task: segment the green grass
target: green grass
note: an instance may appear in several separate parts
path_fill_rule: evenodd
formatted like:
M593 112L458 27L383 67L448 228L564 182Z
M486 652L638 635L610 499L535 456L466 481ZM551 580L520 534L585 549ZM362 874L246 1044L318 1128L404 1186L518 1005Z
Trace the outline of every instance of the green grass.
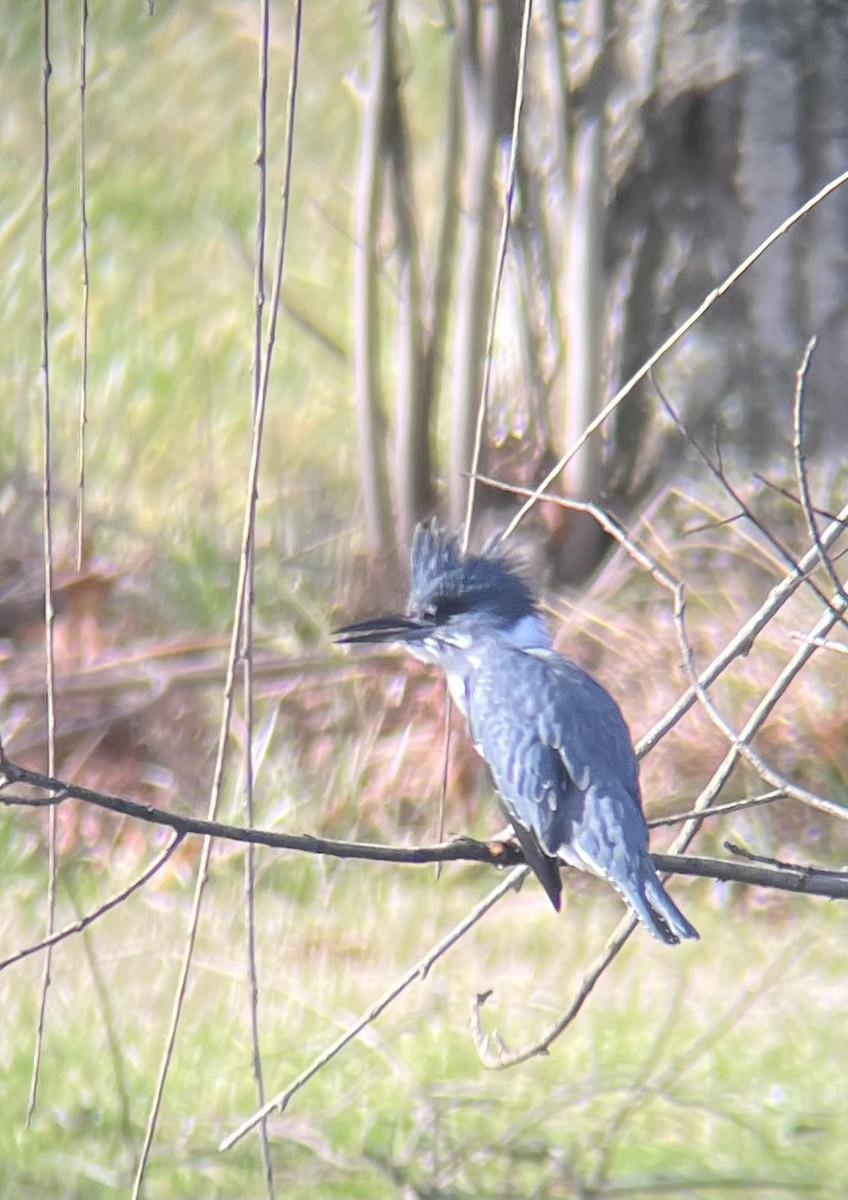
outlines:
M212 625L222 614L199 611L190 598L229 566L240 535L250 412L256 194L256 12L253 4L160 3L152 18L134 0L91 13L87 110L87 182L91 287L87 497L94 550L122 565L135 564L153 546L164 579L170 559L190 555L204 576L187 583L176 611L188 622ZM349 178L356 147L357 105L343 78L360 60L361 14L341 5L307 10L284 303L301 319L281 321L269 400L260 536L277 557L348 524L356 490L352 411L348 402L347 299L350 292ZM0 287L4 333L0 380L8 404L0 466L38 468L41 422L39 249L40 113L40 33L37 8L22 6L9 16L0 45L0 61L13 103L7 105L2 174L5 218L0 231ZM78 197L78 13L76 5L52 10L51 53L50 313L54 489L58 503L75 488L82 295ZM268 274L273 270L282 179L285 91L291 52L288 14L275 8L269 124ZM272 584L284 591L293 572L277 569ZM282 527L281 512L299 512L296 527ZM198 540L213 552L214 563L196 553Z
M402 1195L405 1181L417 1192L463 1197L568 1195L575 1186L625 1186L649 1196L665 1181L680 1194L721 1195L728 1180L746 1180L752 1194L779 1195L779 1186L833 1196L848 1185L843 1149L847 1133L844 1073L822 1067L834 1039L833 1004L842 991L839 911L810 901L791 915L739 919L711 904L708 884L687 887L684 903L704 934L702 943L673 953L637 934L577 1023L548 1056L507 1072L486 1072L477 1060L468 1029L469 1002L478 991L494 989L483 1015L511 1047L535 1037L555 1019L620 909L599 887L575 898L557 920L534 885L508 900L291 1101L288 1111L269 1122L278 1191L296 1197ZM30 960L0 977L4 1018L3 1103L7 1117L0 1134L6 1196L108 1196L127 1190L158 1064L189 905L188 891L173 878L93 926L91 936L120 1050L117 1072L104 1032L105 1018L79 938L56 952L39 1110L33 1131L23 1131L39 965ZM430 871L349 863L326 872L313 863L313 887L303 888L304 864L275 861L275 884L257 898L262 1038L267 1092L282 1089L446 930L491 881L483 870L459 883L449 869L437 884ZM253 1109L239 873L232 861L215 872L148 1181L151 1196L258 1194L262 1179L255 1135L222 1156L216 1144ZM36 937L41 918L34 896L4 895L3 943Z

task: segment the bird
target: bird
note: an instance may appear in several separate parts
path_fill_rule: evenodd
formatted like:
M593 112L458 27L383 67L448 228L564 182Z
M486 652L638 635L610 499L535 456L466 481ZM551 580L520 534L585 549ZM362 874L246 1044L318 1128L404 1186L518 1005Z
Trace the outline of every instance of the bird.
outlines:
M453 699L465 718L474 747L488 766L496 790L524 856L557 912L562 907L561 863L592 873L610 883L653 937L671 946L700 936L661 884L649 853L649 834L642 807L638 763L628 726L615 699L591 674L557 651L534 590L516 562L499 548L490 546L479 553L463 552L459 536L448 533L435 517L415 527L410 549L410 593L406 615L382 616L350 624L333 632L336 642L346 644L399 643L417 659L442 668Z

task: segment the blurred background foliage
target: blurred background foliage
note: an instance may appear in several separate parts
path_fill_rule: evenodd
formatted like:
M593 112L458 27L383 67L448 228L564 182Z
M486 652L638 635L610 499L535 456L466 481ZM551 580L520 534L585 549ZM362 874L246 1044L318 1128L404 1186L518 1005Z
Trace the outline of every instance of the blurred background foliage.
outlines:
M364 839L431 841L442 774L443 687L392 653L366 661L331 654L325 638L333 619L399 602L407 527L426 505L462 512L500 219L521 5L358 4L305 4L289 233L260 484L256 558L257 821L266 827ZM51 3L49 322L56 550L58 770L77 782L197 812L208 795L242 521L251 418L259 5L125 0L90 11L85 149L91 308L83 570L74 568L82 298L79 199L79 4ZM276 1186L291 1196L397 1197L845 1195L846 1073L833 1021L845 998L840 907L700 883L674 884L704 941L673 955L637 936L554 1053L503 1075L483 1072L466 1029L469 998L494 987L485 1015L511 1045L524 1044L555 1019L620 912L614 896L569 876L566 912L556 921L533 885L504 904L270 1125ZM533 485L635 367L751 248L845 162L844 13L838 4L539 3L530 32L522 150L495 350L482 466L504 482ZM736 507L644 386L556 490L606 503L687 587L692 648L703 667L763 600L785 570L765 528L800 556L809 542L799 508L762 479L796 490L791 461L793 373L809 333L821 334L808 383L811 485L825 511L845 503L844 199L838 194L778 245L660 368L664 392L751 505L759 525L738 520ZM32 957L0 973L3 1195L108 1197L128 1191L147 1114L178 967L198 848L187 845L155 884L56 952L40 1106L32 1131L23 1130L40 964ZM12 759L44 766L40 327L41 25L38 5L10 5L3 24L0 388L0 734ZM487 892L492 875L470 866L428 871L286 857L259 854L259 967L267 1088L281 1087ZM251 1140L221 1157L215 1145L252 1107L240 850L217 848L200 950L147 1180L150 1196L259 1194L262 1162ZM661 718L686 685L668 599L625 555L550 505L528 521L518 548L544 583L561 644L614 690L638 738ZM776 770L840 803L848 791L843 654L815 657L756 742ZM160 846L156 834L78 807L60 811L59 925L115 893ZM728 836L766 854L840 865L846 848L841 824L785 801L713 823L697 846L717 853ZM0 822L3 957L42 935L45 852L41 818L9 811ZM693 709L643 763L649 815L687 809L728 747L700 708ZM822 609L802 592L715 688L722 710L741 725ZM291 37L289 5L271 4L268 251L278 224ZM486 778L457 727L449 768L448 831L488 835L495 819ZM238 718L223 819L243 820L238 764L247 736ZM510 518L516 503L481 490L478 536ZM369 242L358 238L367 172L376 206ZM760 790L753 771L737 769L722 800ZM357 272L372 271L370 306L356 309Z

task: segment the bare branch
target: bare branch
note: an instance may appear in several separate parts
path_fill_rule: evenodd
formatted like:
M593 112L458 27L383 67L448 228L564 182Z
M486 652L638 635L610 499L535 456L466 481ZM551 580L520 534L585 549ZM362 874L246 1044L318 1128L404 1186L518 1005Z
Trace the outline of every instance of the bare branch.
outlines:
M265 254L267 218L267 119L269 76L270 0L260 0L261 35L258 42L257 153L257 207L254 276L254 335L251 412L254 419L262 403L263 369L263 323L265 303ZM255 560L253 533L251 531L248 567L248 585L245 592L242 626L243 690L245 714L244 779L244 805L246 826L254 826L254 705L255 683L254 625ZM259 982L256 958L255 885L255 848L248 845L245 857L245 914L248 991L251 1043L251 1062L258 1105L263 1106L265 1097L259 1029ZM261 1150L266 1196L273 1200L275 1195L272 1163L267 1125L263 1120L260 1128Z
M735 883L833 899L848 899L848 873L810 865L791 864L764 857L748 856L754 861L746 862L698 856L655 853L651 856L658 871ZM740 850L732 843L726 842L725 847L737 856Z
M0 755L0 770L8 783L24 784L53 792L52 801L74 799L148 823L173 829L180 837L195 836L337 858L411 865L422 865L451 861L476 862L501 868L523 865L525 861L519 845L512 840L483 842L465 836L435 845L412 847L341 841L312 836L280 833L188 817L62 781L21 767ZM842 875L813 866L802 868L780 864L781 871L762 870L754 873L735 862L674 854L653 854L654 862L661 871L838 898L844 898L839 885L831 892L826 884L798 886L785 876L785 871L805 870L823 881L842 879ZM699 821L749 804L763 803L789 793L778 792L706 811L694 810ZM29 805L29 798L4 795L0 789L0 805L13 807L22 802ZM693 814L685 813L656 822L688 820Z
M50 774L54 772L56 730L54 633L55 624L51 452L51 387L49 321L50 312L48 234L49 219L50 151L49 86L52 70L50 55L50 0L42 0L42 149L40 249L42 418L42 544L44 583L45 682L47 739L47 769ZM31 1125L36 1108L48 994L51 980L51 955L48 949L41 979L31 1080L26 1117L27 1128ZM55 921L57 860L57 836L55 808L48 809L48 875L46 905L46 928L48 937L53 933Z
M731 749L719 770L723 778L739 756L745 758L767 783L791 797L841 820L848 820L848 808L828 800L785 779L768 765L749 743L762 726L793 680L806 665L818 647L816 643L826 636L834 625L842 621L844 612L848 609L848 601L836 595L813 629L810 639L804 642L757 705L741 732L737 734L719 711L697 674L685 626L683 594L674 614L686 667L702 706L710 718L731 743ZM693 825L674 845L677 850L685 849L698 826Z
M424 979L434 964L450 949L496 904L510 891L519 887L528 873L530 868L522 867L516 869L422 958L417 962L399 980L288 1086L222 1141L219 1147L221 1151L229 1150L273 1110L282 1112L295 1094L365 1028L371 1023L416 980Z
M479 467L488 402L497 314L506 256L515 192L520 126L523 105L526 65L531 9L531 0L524 0L518 61L516 87L507 181L502 208L502 218L495 273L490 300L482 387L478 405L472 453L463 536L463 550L467 551L474 508L476 478ZM499 37L505 36L501 29Z
M603 951L585 971L567 1009L540 1039L516 1051L506 1051L499 1038L494 1040L485 1034L482 1027L481 1009L486 997L478 996L472 1003L472 1034L478 1054L484 1065L492 1069L502 1069L520 1064L534 1057L545 1056L553 1043L575 1019L598 982L636 927L637 922L635 917L628 915L622 920Z
M648 555L629 535L616 518L594 503L574 500L551 493L546 493L540 498L572 511L590 514L598 523L626 552L633 560L655 579L658 584L666 590L673 591L678 582ZM531 489L506 483L490 477L479 475L477 481L498 490L519 496L529 497L534 494Z
M823 568L828 576L838 596L843 600L847 600L845 589L821 543L817 524L811 501L803 441L803 416L806 378L813 352L818 339L814 336L809 340L796 375L796 386L793 407L793 449L801 503L811 541L815 547Z
M832 180L781 224L716 288L711 291L698 307L626 382L598 415L586 428L528 497L505 530L503 537L506 540L526 514L544 495L563 469L579 451L588 439L606 420L669 350L673 348L683 337L720 298L725 295L759 258L800 220L831 194L848 181L848 170Z
M275 343L285 260L291 191L295 117L301 42L302 0L295 0L293 11L292 56L286 114L285 163L274 277L261 378L253 413L249 464L233 622L226 681L224 686L216 761L208 807L208 817L213 820L220 800L231 722L238 650L241 643L254 541L259 472L271 368ZM131 1195L133 1200L139 1200L145 1171L152 1144L187 987L207 877L212 841L206 837L201 851L187 936L158 1078Z
M87 423L88 395L90 290L87 205L86 118L88 22L89 17L88 0L81 0L80 9L79 69L79 163L78 170L80 237L80 252L82 272L82 306L80 336L80 380L78 418L77 522L76 569L82 571L84 552L85 455L85 432Z
M663 407L675 426L688 443L696 452L703 463L740 510L729 522L743 515L775 550L785 566L798 572L798 564L793 556L777 535L760 520L730 481L724 469L721 457L717 454L718 462L714 463L704 449L693 436L668 399L652 372L651 379ZM836 583L837 590L841 586L829 561L818 543L818 531L810 513L807 519L812 531L811 536L821 559L826 563ZM804 581L824 606L829 607L831 603L812 578L806 575ZM805 514L809 506L805 504Z
M172 829L183 836L195 836L333 857L413 864L423 864L441 861L476 861L499 866L508 866L523 862L521 851L507 843L483 843L468 839L458 839L443 846L424 848L393 847L333 840L304 835L286 834L189 817L77 785L69 785L53 777L18 766L0 753L0 771L8 784L24 784L54 793L47 800L5 795L0 789L0 805L13 807L21 802L27 806L53 804L72 798L147 823Z
M825 649L844 654L848 654L848 644L830 639L809 637L808 636L795 632L790 635L794 640L798 640Z
M760 472L754 470L752 478L770 490L780 495L795 505L801 506L801 499L787 488L773 481ZM816 507L811 510L817 516L831 522L837 519L833 511L822 508Z
M165 848L136 880L88 914L72 924L64 928L0 961L0 972L12 965L35 953L53 946L71 936L80 933L102 916L122 903L151 880L167 862L185 838L182 833L175 833Z
M354 341L354 384L361 483L368 551L373 555L384 555L392 544L389 491L383 443L384 421L380 399L377 247L382 193L382 153L384 142L384 119L387 92L392 83L389 77L391 25L394 20L394 0L379 0L370 11L369 50L370 76L364 107L355 206L353 337Z
M677 813L662 817L653 818L647 821L649 828L674 825L693 818L701 818L705 815L712 817L767 804L787 797L787 792L782 789L775 789L758 796L750 797L720 805L711 805L707 813L695 809L682 813Z

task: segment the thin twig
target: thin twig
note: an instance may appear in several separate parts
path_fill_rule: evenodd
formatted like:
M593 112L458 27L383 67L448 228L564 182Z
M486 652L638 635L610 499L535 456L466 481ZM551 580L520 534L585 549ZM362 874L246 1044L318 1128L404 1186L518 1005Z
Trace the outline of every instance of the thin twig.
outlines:
M787 573L771 591L761 606L750 617L698 677L698 686L705 689L718 679L735 659L748 653L758 636L793 595L818 559L816 548L811 548L799 561L796 569ZM694 704L698 693L696 686L690 686L668 711L640 741L636 748L640 756L651 750ZM826 550L838 539L845 529L848 518L848 504L846 504L820 536L822 545Z
M262 339L265 298L265 251L267 195L267 111L269 76L270 0L260 0L261 34L258 47L257 178L257 203L254 302L254 352L252 372L252 417L255 421L259 411L263 362ZM252 510L247 584L244 600L242 645L245 728L244 755L245 820L247 827L252 828L255 822L254 799L254 657L253 626L255 570L255 524ZM248 844L245 856L245 925L252 1068L258 1107L264 1106L265 1097L259 1029L259 983L256 956L255 847ZM267 1200L274 1200L274 1178L267 1124L263 1119L260 1130L261 1152Z
M508 538L526 514L545 494L564 468L578 452L588 439L606 420L651 370L682 338L721 297L725 295L759 258L800 220L832 193L848 181L848 170L833 179L788 218L761 243L717 288L713 289L697 308L627 381L586 428L533 491L505 529L503 539Z
M24 796L12 793L6 793L5 789L10 785L8 780L0 785L0 804L11 807L46 808L52 805L57 805L69 797L67 792L61 791L46 797L34 797Z
M825 637L832 627L841 621L848 606L848 601L836 596L818 621L809 640L802 644L781 672L770 689L761 699L740 733L736 733L720 712L697 675L686 630L683 600L681 595L675 618L685 666L703 708L712 721L731 743L731 749L717 772L725 778L739 756L743 757L768 784L783 791L787 796L842 820L848 820L848 809L792 783L773 770L749 744L788 689L791 683L802 670L818 648L814 639ZM680 853L688 846L698 827L698 819L694 819L675 842L674 851Z
M691 810L662 817L653 818L647 821L649 828L674 825L693 818L714 817L725 814L771 803L787 797L786 791L782 789L775 789L758 796L750 797L720 805L711 805L709 809L705 811Z
M43 33L42 84L42 114L43 130L42 153L40 255L43 428L42 484L45 664L46 669L47 771L50 776L55 772L55 734L56 730L55 693L53 565L52 518L50 349L49 344L49 278L48 245L50 159L49 84L51 75L50 46L49 0L42 0ZM31 1125L37 1101L47 1002L51 979L52 956L49 948L45 959L40 989L33 1063L26 1118L27 1127ZM53 933L55 922L57 860L57 831L55 806L48 809L48 868L46 929L48 937Z
M463 554L468 550L475 498L475 484L479 468L488 402L497 312L506 256L514 199L520 127L524 96L527 48L532 7L531 0L524 0L521 34L517 71L517 80L507 180L503 201L503 211L495 275L490 301L483 381L478 409L468 489L466 514L462 538Z
M91 933L87 925L81 925L80 930L82 946L92 981L92 989L100 1009L99 1023L102 1027L114 1075L120 1118L120 1128L128 1153L134 1156L137 1150L134 1130L131 1118L130 1093L124 1067L125 1058L114 1016L114 1009L104 977L101 963L95 950ZM66 877L62 882L80 922L83 918L79 902L74 890Z
M662 406L673 423L713 476L738 507L739 512L729 519L728 523L743 517L760 533L776 552L784 567L797 571L798 565L794 557L779 537L761 521L730 481L724 469L720 456L717 465L690 432L681 418L671 404L653 373L651 379ZM829 600L811 577L805 574L804 582L822 604L829 607ZM816 529L813 540L817 540L818 534Z
M758 471L753 471L752 478L757 482L786 499L796 506L801 506L801 500L790 489L775 482ZM836 515L833 511L818 507L811 508L815 515L831 522L836 520Z
M574 500L547 492L542 499L571 511L590 514L598 523L604 531L616 541L628 555L666 590L672 591L677 581L636 543L616 518L595 503ZM507 483L488 476L479 475L476 481L494 489L519 496L531 497L534 493L531 489Z
M452 724L452 702L447 684L445 690L445 715L443 729L443 767L439 795L439 800L437 820L437 841L441 843L444 838L445 815L450 761L451 732ZM441 872L441 863L436 863L436 879L439 879Z
M434 964L449 950L496 904L510 891L520 886L530 869L521 867L516 869L443 938L420 959L377 1001L283 1090L221 1142L219 1149L225 1151L230 1149L249 1132L266 1116L274 1111L282 1112L295 1094L363 1030L379 1017L381 1013L416 981L424 979Z
M150 881L167 862L184 839L184 834L175 832L166 847L136 880L88 914L72 924L0 961L0 972L33 954L49 948L70 937L81 932L101 917L124 902L134 893Z
M760 855L730 840L723 841L723 846L728 852L749 862L771 866L783 870L800 872L806 874L815 874L820 870L812 865L792 863L770 856ZM838 874L847 874L843 871Z
M79 76L80 105L79 110L79 162L80 248L82 272L82 306L80 340L80 380L78 426L77 524L76 569L82 571L84 551L85 448L85 434L87 422L89 350L89 318L90 296L87 206L86 137L87 54L88 20L88 0L81 0L80 9Z
M704 856L653 853L651 857L658 871L684 876L711 879L719 882L734 883L832 899L848 899L848 876L847 872L814 866L783 863L774 859L759 859L750 863Z
M478 996L472 1004L472 1034L480 1061L489 1069L502 1069L520 1064L532 1058L547 1055L550 1047L576 1018L599 980L622 948L636 927L636 919L628 914L620 923L608 942L604 950L585 971L564 1013L543 1035L532 1043L516 1051L508 1051L497 1038L495 1042L483 1032L481 1010L486 997Z
M848 654L848 644L830 639L820 638L812 638L794 631L790 636L794 640L803 641L831 651L843 654Z
M517 70L516 89L506 187L503 200L503 210L495 274L490 301L483 380L478 409L468 487L466 515L462 533L462 551L468 552L475 499L475 482L479 468L488 402L497 314L510 230L516 178L521 117L523 107L527 49L532 4L530 0L524 0L524 4ZM453 701L446 686L444 757L444 780L446 788L449 748L449 733ZM443 823L445 788L443 788L440 806L440 839Z
M800 500L810 538L816 550L823 568L840 599L847 599L845 589L821 543L817 524L811 500L804 447L803 424L806 379L812 356L818 340L813 335L808 342L796 375L796 386L793 405L793 450Z
M288 99L285 144L285 167L278 243L270 313L258 400L252 427L251 451L229 661L222 701L222 713L216 762L208 809L209 820L215 817L221 794L232 713L235 678L252 549L263 431L283 275L290 199L294 125L301 37L302 0L295 0L293 19L293 47ZM139 1200L145 1170L152 1144L188 981L213 842L206 837L201 853L184 955L158 1078L132 1192L132 1200Z

